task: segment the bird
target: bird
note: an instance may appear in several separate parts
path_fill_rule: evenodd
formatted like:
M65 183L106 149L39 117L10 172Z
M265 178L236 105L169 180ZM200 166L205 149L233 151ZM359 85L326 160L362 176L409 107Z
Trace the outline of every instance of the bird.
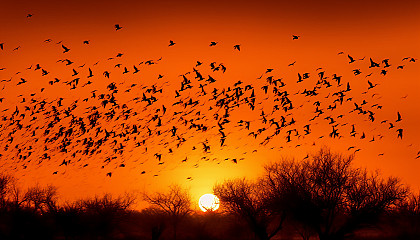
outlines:
M350 63L351 63L355 62L354 58L349 55L348 54L349 62Z
M219 43L217 42L212 41L209 46L215 46Z
M390 67L391 65L389 63L389 59L383 59L385 60L381 60L383 61L381 62L385 64L384 68Z
M118 24L115 24L114 26L116 31L120 30L121 29L123 28Z
M354 69L353 72L355 76L362 74L361 73L360 69Z
M167 46L171 47L169 46L174 46L176 43L172 40L170 40L169 43L170 44Z
M139 71L139 70L134 64L133 66L134 70L133 74L140 72ZM159 76L161 76L160 74Z
M88 74L87 78L93 77L93 73L90 67L88 70L89 72L89 76Z
M0 43L0 49L3 50L4 50L4 43Z
M240 45L234 45L234 49L240 51Z
M397 112L397 118L396 122L400 122L402 119L402 118L399 112Z
M296 35L292 35L292 40L296 40L299 39L300 36Z
M376 67L380 67L379 64L373 61L372 58L370 58L370 62L371 66L370 64L369 68Z
M396 130L398 133L397 138L398 138L402 139L403 135L403 129L402 130L401 128Z
M372 84L368 79L368 85L369 85L368 89L374 88L374 87L378 85L379 84L374 84L376 85Z
M63 44L61 45L63 49L63 53L69 52L71 50L65 46Z

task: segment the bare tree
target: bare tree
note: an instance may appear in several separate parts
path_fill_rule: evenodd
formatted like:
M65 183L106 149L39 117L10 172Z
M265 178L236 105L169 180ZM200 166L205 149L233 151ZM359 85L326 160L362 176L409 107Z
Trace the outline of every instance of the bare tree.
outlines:
M8 200L9 195L11 186L14 178L9 175L4 174L0 174L0 210L4 210L7 208Z
M156 240L160 239L167 226L167 219L164 218L169 216L160 209L155 206L153 206L142 210L141 215L146 219L143 219L142 226L146 228L149 231L151 231L151 236L152 240Z
M81 204L83 209L86 210L97 212L101 212L104 210L106 210L114 212L124 211L129 209L135 202L135 196L130 194L125 194L121 196L116 197L112 197L112 195L110 194L104 194L104 195L100 197L98 196L93 197L95 198L90 199L82 200L80 204Z
M56 222L57 227L61 232L64 236L65 239L74 239L78 236L82 235L82 234L86 227L82 220L83 210L82 201L78 201L70 202L63 203L54 214L54 218Z
M213 190L215 195L219 197L221 202L228 212L238 216L246 221L257 237L262 240L268 240L275 236L282 228L285 217L284 211L277 211L278 209L271 208L270 201L271 196L267 195L266 188L263 181L250 182L245 179L236 179L232 180L227 180L221 184L216 184ZM277 222L276 226L272 226L274 222Z
M29 188L26 192L24 196L24 201L26 204L26 206L33 209L33 211L40 211L41 213L42 214L46 212L53 212L57 211L57 206L58 196L57 187L50 185L49 185L45 187L41 187L38 185Z
M119 228L121 224L127 217L130 212L129 210L135 202L135 196L130 194L126 194L118 197L114 197L110 194L105 194L102 196L96 196L93 198L82 200L76 205L76 207L80 206L80 209L72 207L73 209L68 210L76 210L81 211L81 214L86 221L85 225L91 234L100 236L105 239L109 239Z
M399 207L399 211L405 213L403 214L408 214L420 217L420 192L418 193L410 193L408 197L402 202L401 203Z
M310 160L298 162L294 161L283 161L266 166L266 176L268 185L276 199L277 203L287 207L295 219L306 227L312 228L317 233L320 240L328 239L343 239L351 235L357 230L375 223L380 215L397 204L407 196L408 189L402 185L398 178L390 177L382 180L378 172L371 174L363 169L351 167L353 156L345 157L337 154L333 154L327 149L322 149Z
M156 207L160 209L166 214L170 217L173 230L173 238L176 239L177 233L178 224L184 220L186 216L187 216L192 212L191 207L191 197L189 193L186 189L182 189L180 185L171 185L168 192L165 193L159 192L152 194L144 194L144 198L147 202Z
M16 181L13 181L12 185L10 189L10 195L9 200L12 208L16 210L16 209L20 209L23 204L26 200L25 198L25 194L21 187L18 185Z

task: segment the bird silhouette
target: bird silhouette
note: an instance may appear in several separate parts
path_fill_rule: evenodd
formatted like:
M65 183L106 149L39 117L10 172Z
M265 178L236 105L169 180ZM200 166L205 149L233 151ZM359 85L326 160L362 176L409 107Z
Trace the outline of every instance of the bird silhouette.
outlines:
M119 24L115 24L114 26L116 31L123 29L122 28Z
M347 55L349 59L349 63L351 63L355 62L354 58L349 55Z
M89 71L89 75L86 77L89 78L93 77L93 73L90 67L88 70Z
M398 133L397 138L398 138L402 139L403 137L403 129L402 130L401 128L396 130Z
M389 59L385 59L381 61L383 62L381 63L385 64L384 68L390 67L391 65L389 63Z
M396 122L400 122L402 120L401 116L399 112L397 112L397 118Z
M379 84L375 84L371 83L368 79L368 85L369 85L368 89L371 89L378 85Z
M61 45L63 49L63 53L66 53L70 51L70 49L63 45Z
M372 64L368 67L371 68L376 67L380 67L379 64L373 61L371 57L370 59L370 64Z

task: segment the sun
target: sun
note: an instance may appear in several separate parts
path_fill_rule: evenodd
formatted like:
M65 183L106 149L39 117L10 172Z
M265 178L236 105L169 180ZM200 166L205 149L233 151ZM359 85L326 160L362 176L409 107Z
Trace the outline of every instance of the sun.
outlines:
M214 211L218 209L219 207L219 198L216 196L212 194L205 194L201 196L199 200L199 205L200 209L204 212L210 211Z

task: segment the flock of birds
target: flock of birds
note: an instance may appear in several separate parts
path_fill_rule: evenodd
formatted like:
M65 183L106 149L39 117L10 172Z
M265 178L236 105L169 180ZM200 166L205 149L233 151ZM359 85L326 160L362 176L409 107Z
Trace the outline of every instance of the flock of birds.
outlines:
M391 71L400 71L407 65L415 63L417 59L409 56L397 62L387 59L362 58L357 59L343 52L338 53L345 64L356 65L351 74L365 82L364 92L358 93L353 87L353 78L347 77L318 68L313 72L298 72L295 79L286 79L276 76L276 69L270 68L264 70L254 79L240 80L230 83L222 78L229 67L225 63L196 61L189 71L172 78L159 74L154 79L138 80L142 72L161 63L164 59L149 59L131 65L123 61L124 54L120 53L90 65L78 65L76 60L67 58L67 54L72 51L72 47L60 41L55 43L61 47L62 57L55 63L67 69L58 73L44 67L42 63L36 63L6 79L2 79L0 84L0 168L10 168L16 171L47 164L55 168L52 174L65 173L65 168L72 165L78 168L86 168L93 164L101 166L106 176L111 177L115 169L135 165L140 169L138 174L148 174L146 170L141 168L141 164L152 161L157 165L164 165L166 161L177 161L181 164L188 161L188 151L183 159L176 160L171 157L176 151L187 151L182 147L187 145L190 151L200 152L201 160L218 160L209 157L212 152L246 141L265 147L275 141L276 145L291 144L301 148L304 139L314 139L330 137L331 141L345 137L372 142L381 139L384 135L367 132L351 119L362 118L372 124L383 126L396 138L403 139L403 115L399 112L389 119L377 119L376 113L382 109L379 93L374 91L379 84L374 78L384 77ZM1 92L11 88L24 88L33 89L32 93L16 96L20 101L14 104L12 99L5 98ZM36 90L26 75L34 75L48 83ZM72 93L54 98L54 92L63 87ZM326 134L319 134L316 129L323 124L331 130ZM0 43L0 55L9 50L7 43ZM240 55L241 45L237 44L231 49ZM245 158L232 158L222 159L237 163ZM348 150L356 152L362 149L351 145ZM168 47L175 48L177 43L170 39ZM116 23L114 31L122 31L123 27ZM53 39L46 39L44 44L54 44ZM112 64L111 68L100 70L101 66ZM210 42L209 47L216 47L219 42ZM372 96L358 101L357 96ZM292 40L299 40L300 36L293 35ZM87 40L80 44L90 45L91 41ZM286 67L293 69L296 61ZM18 51L21 47L16 47L11 51ZM8 70L1 66L0 71ZM72 95L76 90L81 93Z

